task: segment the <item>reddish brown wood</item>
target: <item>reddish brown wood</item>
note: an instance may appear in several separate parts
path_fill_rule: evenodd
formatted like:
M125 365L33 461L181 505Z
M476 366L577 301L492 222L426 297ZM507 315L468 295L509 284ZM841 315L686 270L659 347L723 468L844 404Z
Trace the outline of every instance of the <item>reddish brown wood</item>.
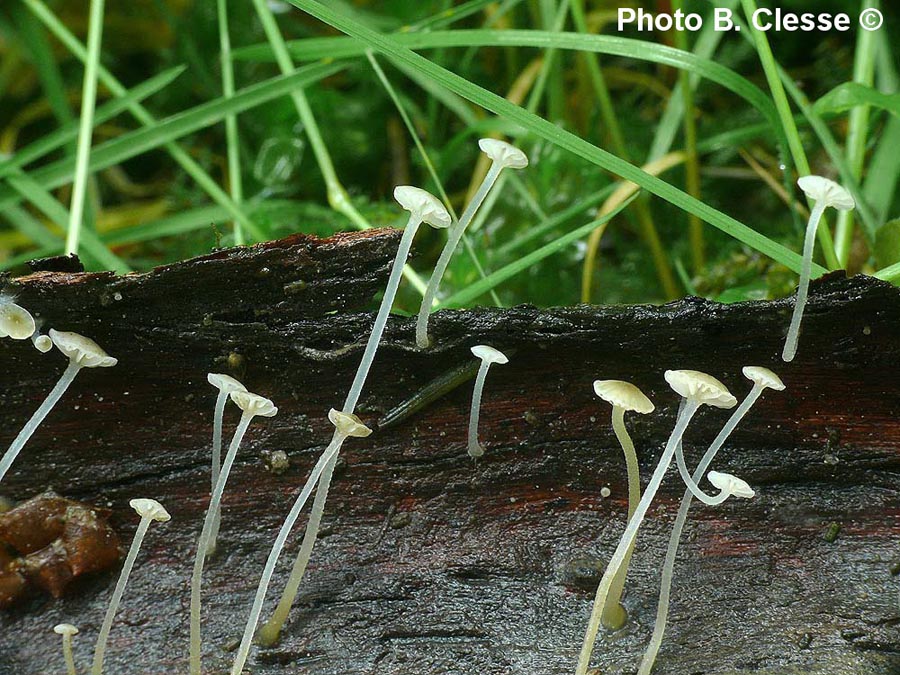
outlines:
M900 559L900 298L897 288L865 277L832 277L813 285L797 361L786 366L777 359L790 315L790 301L721 305L691 298L664 306L483 309L440 313L433 320L435 349L415 350L411 319L392 318L360 405L362 419L373 420L440 373L470 359L468 347L479 342L517 351L509 365L491 369L485 391L481 436L488 453L476 464L467 457L464 440L472 385L464 385L405 423L346 444L333 484L323 533L282 645L252 654L252 673L427 673L560 675L573 672L591 601L590 587L625 526L624 461L609 427L609 410L590 390L595 377L630 379L657 403L657 413L629 418L646 481L673 422L678 400L661 379L665 368L699 368L719 377L740 397L750 388L739 367L764 364L782 375L789 389L766 394L720 454L715 467L742 476L758 489L757 499L693 510L677 565L671 621L656 672L661 675L722 674L896 675L900 670L900 578L890 572ZM137 496L159 498L173 514L172 523L152 528L112 635L106 672L114 675L186 672L187 580L208 491L208 461L214 391L204 380L208 371L230 372L280 406L278 417L253 423L226 495L220 550L205 574L204 631L207 672L226 672L274 532L330 434L325 412L343 401L371 324L370 299L383 283L398 233L378 231L321 241L305 237L217 254L135 277L42 273L14 281L21 303L58 328L85 332L121 360L116 368L83 373L26 448L0 492L20 500L53 485L61 494L114 509L113 521L126 542L137 522L126 501ZM62 601L40 600L0 617L0 675L63 672L53 625L63 620L78 624L77 659L86 665L115 578L107 574ZM594 659L605 674L634 672L652 627L662 554L682 487L672 471L640 535L625 600L632 619L625 631L599 640ZM0 359L7 373L0 385L4 448L60 375L62 358L0 340ZM693 462L727 417L726 412L704 411L692 425L685 448ZM291 466L280 476L268 472L262 454L285 450ZM824 537L833 522L841 526L834 542Z

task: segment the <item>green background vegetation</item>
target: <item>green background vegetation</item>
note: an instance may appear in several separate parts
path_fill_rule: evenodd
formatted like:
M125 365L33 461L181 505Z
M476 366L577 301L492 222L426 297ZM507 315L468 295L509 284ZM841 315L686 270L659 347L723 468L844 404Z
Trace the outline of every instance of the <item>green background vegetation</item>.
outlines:
M819 265L900 278L900 211L895 190L900 169L900 107L896 54L898 16L885 6L886 24L876 33L856 30L856 15L874 0L816 2L816 11L845 11L854 18L852 32L806 33L714 34L709 20L701 33L617 33L614 10L625 3L579 0L362 1L328 0L339 31L285 2L152 0L107 4L99 52L88 44L89 3L8 0L0 11L0 263L17 272L28 259L63 253L74 182L82 181L86 196L78 249L88 269L142 270L228 246L305 232L319 235L370 226L400 226L405 219L390 197L394 184L410 183L447 196L458 215L476 181L477 138L496 133L525 149L533 164L507 178L476 219L441 288L447 305L601 302L658 302L691 293L727 301L779 296L791 292L806 219L806 202L795 186L795 177L810 172L832 177L851 189L862 205L848 220L830 212L816 251ZM622 159L638 167L660 157L671 160L653 185L604 226L598 211L616 188ZM90 165L75 165L84 66L78 54L101 65ZM426 278L445 238L423 229L411 266ZM397 309L415 311L418 295L414 284L405 284ZM515 101L522 111L488 112L497 104L490 92ZM755 0L721 0L740 16L755 6ZM647 11L671 11L679 2L640 2ZM407 55L406 45L462 81ZM708 2L684 2L684 10L708 13ZM808 10L808 3L783 0L782 9Z

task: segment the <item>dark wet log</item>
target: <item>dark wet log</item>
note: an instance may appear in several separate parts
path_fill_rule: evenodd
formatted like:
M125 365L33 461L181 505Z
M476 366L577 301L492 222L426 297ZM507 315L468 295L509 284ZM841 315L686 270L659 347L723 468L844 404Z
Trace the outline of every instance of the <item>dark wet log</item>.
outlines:
M766 393L720 454L714 467L740 475L759 490L756 499L693 509L677 567L670 624L656 672L662 675L746 673L897 675L900 664L900 291L866 276L847 280L834 276L813 285L797 360L788 366L777 360L791 309L788 301L722 305L691 299L660 307L589 307L441 312L432 321L438 347L423 354L414 348L411 319L392 318L361 403L362 419L373 420L440 373L472 358L467 349L478 342L518 351L508 366L495 366L488 376L480 434L488 453L476 464L467 457L464 438L472 385L462 386L406 422L345 445L332 488L323 533L281 645L253 652L252 673L428 673L556 675L573 672L592 598L593 570L611 554L625 523L624 461L609 427L609 408L592 394L595 377L632 379L657 403L657 413L629 418L646 480L671 428L678 402L661 377L665 368L699 368L720 377L740 397L750 388L739 371L744 364L767 365L783 376L788 391ZM207 371L230 372L280 405L278 417L253 423L227 491L219 555L207 566L204 629L207 672L226 672L275 530L331 432L324 413L343 401L372 321L365 308L382 283L398 237L392 231L319 240L303 238L217 254L140 276L41 273L14 281L21 302L56 327L84 332L121 360L116 368L84 372L34 436L0 489L5 496L22 500L51 486L68 497L110 507L124 542L137 524L126 503L134 496L158 497L174 515L170 524L152 528L111 637L107 673L186 673L188 578L207 495L213 390L206 382ZM62 673L54 623L78 623L77 660L86 665L115 579L106 574L59 601L41 599L0 617L0 674ZM663 551L681 488L672 468L640 536L625 599L632 620L624 631L599 639L594 661L607 673L633 673L651 631ZM0 342L5 375L0 386L4 448L51 387L65 365L58 353L40 355L27 343ZM694 462L726 418L728 412L705 410L691 427L685 448ZM266 470L263 451L286 451L291 466L279 476Z

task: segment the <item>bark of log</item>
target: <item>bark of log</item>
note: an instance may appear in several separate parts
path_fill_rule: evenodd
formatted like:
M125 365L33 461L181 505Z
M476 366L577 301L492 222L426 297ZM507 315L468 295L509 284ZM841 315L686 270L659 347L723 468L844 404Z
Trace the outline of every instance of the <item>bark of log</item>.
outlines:
M659 675L720 674L896 675L900 670L900 328L899 289L866 277L829 277L813 285L796 361L786 366L778 357L791 310L790 300L722 305L692 298L662 306L483 309L439 312L432 321L435 349L416 350L411 319L391 318L358 412L371 421L439 374L472 358L467 348L479 342L517 351L510 363L489 372L480 432L488 452L476 464L467 456L465 438L471 385L460 387L404 423L346 444L335 475L320 541L281 644L252 654L251 673L563 674L573 672L592 600L590 588L624 528L626 509L624 462L609 425L609 409L591 393L595 377L633 380L658 404L654 415L628 417L646 481L673 423L678 400L661 378L665 368L698 368L720 377L739 398L750 388L739 369L748 364L771 366L788 384L785 392L767 392L719 455L714 467L740 476L758 489L758 497L713 508L694 505L679 556L669 627L656 670ZM227 489L219 551L206 568L204 606L205 664L209 673L226 672L275 531L331 433L325 412L343 401L373 318L366 309L382 284L399 235L391 230L319 240L301 236L256 247L224 251L136 276L43 272L10 281L21 302L53 327L85 333L120 360L115 368L83 372L34 436L0 488L4 496L22 500L51 486L62 495L114 509L113 521L126 543L137 523L127 501L135 496L159 498L174 516L169 524L152 528L111 635L106 671L110 675L186 672L188 576L209 490L209 451L214 391L206 382L207 371L229 372L279 405L279 416L253 423ZM58 673L63 667L53 624L77 623L76 658L86 665L115 580L111 574L88 580L64 600L41 598L0 617L0 675ZM683 487L672 468L640 534L626 592L629 626L598 641L594 661L605 674L634 672L652 629L663 551ZM0 340L3 448L48 392L65 365L58 353L40 355L27 343ZM691 426L685 447L693 463L729 414L705 409ZM291 465L281 476L267 471L260 455L265 451L285 450ZM836 539L825 536L833 522L841 527ZM283 583L290 558L284 559L277 577ZM291 557L299 545L299 531L287 550ZM231 409L226 435L238 417Z

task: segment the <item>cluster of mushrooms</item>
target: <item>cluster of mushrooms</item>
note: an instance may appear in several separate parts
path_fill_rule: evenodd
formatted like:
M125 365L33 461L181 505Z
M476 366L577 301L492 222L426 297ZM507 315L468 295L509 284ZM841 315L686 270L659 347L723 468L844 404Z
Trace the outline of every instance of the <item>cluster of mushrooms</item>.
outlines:
M730 497L751 498L755 493L747 483L728 473L707 471L720 448L765 389L784 390L784 384L771 370L749 365L742 372L754 384L740 405L722 383L708 374L689 370L666 370L665 379L682 400L676 422L652 477L642 494L635 449L624 423L625 412L649 414L655 405L633 384L616 380L599 380L594 383L595 394L612 405L612 426L625 454L628 479L628 524L599 584L576 672L585 675L600 626L613 631L622 627L628 618L620 602L637 532L674 457L686 488L670 538L662 577L657 619L651 642L640 666L639 675L650 674L663 636L677 548L693 497L709 505L721 504ZM469 204L457 220L434 195L414 186L399 186L394 191L394 198L409 215L379 308L359 366L342 408L328 411L334 432L281 526L263 570L231 671L232 675L241 675L254 641L265 646L277 642L299 588L316 541L339 452L347 439L366 437L372 432L354 412L379 345L415 234L423 222L436 228L449 228L448 239L427 286L416 321L415 340L420 349L429 346L428 319L444 273L465 231L504 169L522 169L529 164L524 152L497 139L481 139L478 144L492 164ZM279 411L270 399L250 392L237 380L225 374L209 373L208 382L219 391L215 399L212 436L211 497L198 541L191 580L189 671L193 675L202 673L201 606L202 575L206 559L215 552L225 488L240 445L254 417L273 417ZM44 336L31 315L10 296L0 296L0 337L31 341L43 353L55 347L70 360L60 380L0 459L0 481L54 404L59 401L81 368L110 367L117 363L92 340L76 333L51 330ZM815 233L825 207L850 210L854 205L849 193L831 180L808 175L797 182L814 203L806 234L800 286L782 358L790 362L796 353L800 322L807 295ZM152 522L167 522L170 517L164 506L152 499L133 499L131 505L141 519L97 639L90 675L101 675L108 636L142 542ZM736 409L691 474L682 453L682 439L694 414L704 405ZM291 531L314 490L315 497L302 542L277 607L265 623L258 625L275 569ZM478 439L478 421L483 390L490 365L508 363L507 355L489 345L474 345L470 351L480 360L471 405L467 449L473 459L486 452ZM74 625L60 624L53 629L62 636L63 656L69 675L77 674L71 640L78 631ZM227 451L222 458L224 415L229 400L242 411ZM698 484L704 475L719 492L709 496Z

